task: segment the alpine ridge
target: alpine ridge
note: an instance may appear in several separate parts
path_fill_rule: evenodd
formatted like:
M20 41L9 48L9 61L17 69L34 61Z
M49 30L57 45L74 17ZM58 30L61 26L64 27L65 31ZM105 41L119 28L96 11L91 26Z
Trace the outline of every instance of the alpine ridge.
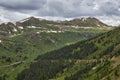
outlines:
M22 33L22 32L24 28L37 28L49 25L53 25L57 27L69 27L67 26L71 27L80 28L86 28L84 29L89 28L95 28L93 27L102 29L107 28L109 28L107 29L111 28L111 27L105 24L98 20L99 19L89 17L87 18L75 19L68 21L61 21L57 22L59 21L54 21L42 19L40 18L36 18L32 16L32 17L27 18L16 22L15 24L10 22L6 23L2 23L0 26L0 36L14 36L18 34Z

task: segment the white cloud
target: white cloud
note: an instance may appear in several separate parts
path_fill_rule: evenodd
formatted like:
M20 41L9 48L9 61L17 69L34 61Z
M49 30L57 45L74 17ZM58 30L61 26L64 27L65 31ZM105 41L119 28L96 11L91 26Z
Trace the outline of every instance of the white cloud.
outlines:
M113 16L115 15L109 16L103 15L105 16L95 16L103 22L109 25L115 26L116 25L120 25L120 17L118 16Z
M120 24L120 0L63 0L30 0L0 0L0 12L1 22L10 21L15 21L31 16L37 16L55 20L59 19L61 20L74 18L79 17L88 16L92 17L96 17L100 19L104 22L111 25L116 25Z
M4 17L4 15L0 15L0 23L7 22L11 21L9 19Z
M28 14L17 12L9 11L2 8L0 8L0 15L1 13L0 18L0 23L7 22L12 22L25 18L32 16L29 14Z

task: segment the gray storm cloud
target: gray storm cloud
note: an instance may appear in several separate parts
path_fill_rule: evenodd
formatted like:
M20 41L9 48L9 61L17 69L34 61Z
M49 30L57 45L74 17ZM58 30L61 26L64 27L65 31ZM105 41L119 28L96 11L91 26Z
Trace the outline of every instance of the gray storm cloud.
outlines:
M53 17L72 18L81 17L85 16L96 17L104 21L105 22L110 23L107 19L109 18L110 21L113 21L113 23L114 25L118 25L120 20L120 4L120 0L0 0L0 14L4 19L4 15L6 19L13 20L13 21L18 20L15 18L21 19L25 17L31 16L31 15L35 16L46 17L46 16L55 18ZM10 15L14 17L10 17L9 17ZM116 23L114 23L114 22L118 22ZM14 15L12 15L13 13ZM15 17L13 16L17 16Z

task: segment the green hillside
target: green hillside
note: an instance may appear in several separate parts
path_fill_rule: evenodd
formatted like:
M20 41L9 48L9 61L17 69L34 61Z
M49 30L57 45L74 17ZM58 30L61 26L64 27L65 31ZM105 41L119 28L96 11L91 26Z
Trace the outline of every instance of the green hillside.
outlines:
M95 36L101 33L103 33L108 31L110 30L105 29L101 30L97 29L82 29L68 28L64 27L61 29L57 28L59 27L51 26L43 26L45 27L37 28L27 28L23 29L21 34L16 36L10 37L1 37L0 40L0 75L2 80L3 80L4 76L6 80L16 80L17 74L21 72L24 69L29 68L30 63L35 61L33 60L39 55L46 53L50 51L56 50L65 46L70 45L82 40L86 40L87 39Z
M120 52L120 28L115 28L117 29L108 32L87 40L78 42L77 43L66 46L60 49L49 52L38 57L37 57L36 61L30 64L30 68L26 69L19 74L17 78L17 80L119 80L120 78L120 61L119 63L120 56L119 58Z

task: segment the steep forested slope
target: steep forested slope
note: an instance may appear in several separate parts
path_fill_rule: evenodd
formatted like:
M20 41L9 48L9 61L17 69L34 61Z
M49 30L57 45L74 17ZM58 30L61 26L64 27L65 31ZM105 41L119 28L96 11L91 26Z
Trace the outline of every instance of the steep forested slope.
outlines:
M67 46L58 50L50 52L45 55L38 57L39 60L39 58L42 59L75 59L90 58L100 58L108 54L109 54L109 55L113 53L110 53L114 50L115 46L118 46L120 42L120 36L119 38L120 34L120 28L118 28L114 30L104 34L102 34L96 37L85 41L79 42L70 46ZM117 53L113 54L115 55L116 54L117 56Z
M38 57L36 62L31 64L30 68L25 70L20 74L19 74L17 79L20 80L46 80L50 79L55 80L119 80L120 74L119 72L120 68L119 56L120 52L120 28L115 29L107 33L103 34L100 35L91 39L85 41L79 42L75 44L61 48L61 49L50 52L47 53Z

